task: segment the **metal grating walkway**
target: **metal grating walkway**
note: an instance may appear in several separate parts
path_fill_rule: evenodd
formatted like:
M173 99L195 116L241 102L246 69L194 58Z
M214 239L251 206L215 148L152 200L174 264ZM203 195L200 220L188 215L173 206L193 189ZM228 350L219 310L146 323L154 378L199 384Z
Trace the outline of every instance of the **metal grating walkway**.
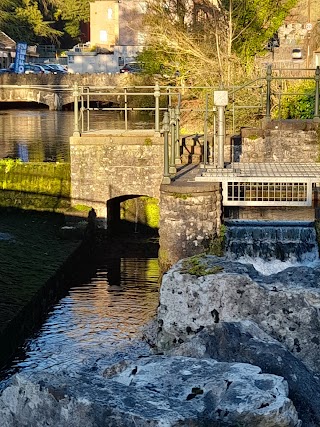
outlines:
M308 163L302 164L294 163L233 163L222 169L216 168L210 165L200 169L200 173L195 177L195 181L204 182L221 182L223 190L223 204L231 206L312 206L312 188L318 183L320 183L320 164L314 163Z

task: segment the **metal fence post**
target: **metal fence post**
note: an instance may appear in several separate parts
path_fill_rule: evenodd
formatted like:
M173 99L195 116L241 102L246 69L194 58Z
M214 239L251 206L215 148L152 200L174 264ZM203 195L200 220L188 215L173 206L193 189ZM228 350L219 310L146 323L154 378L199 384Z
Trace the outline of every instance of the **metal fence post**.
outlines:
M84 108L85 110L84 105L84 98L85 97L81 96L80 101L81 105L80 109L80 113L81 129L81 133L85 132L84 131Z
M208 93L206 93L205 102L205 109L204 128L204 140L203 159L203 167L205 167L207 163L208 157Z
M79 98L79 90L78 85L76 82L74 85L73 95L74 97L74 129L73 136L80 136L79 125L79 104L78 106Z
M319 93L320 75L320 70L319 66L317 66L315 72L315 81L316 85L315 90L315 109L314 114L313 121L318 122L320 121L319 114Z
M213 112L213 135L209 145L209 165L215 165L213 166L217 167L216 145L216 108L214 105L212 110Z
M124 91L124 95L125 111L125 130L128 130L128 102L127 93L127 89L125 86Z
M272 71L272 66L270 65L267 66L266 81L267 85L266 100L266 120L269 121L271 120L271 91Z
M163 175L162 184L170 184L171 180L169 172L169 115L167 111L164 113L162 132L164 136L164 171Z
M223 106L217 106L217 112L218 132L217 138L218 140L218 168L224 169L224 150L225 130L225 107Z
M175 139L176 148L175 155L175 165L180 165L182 164L180 154L180 109L178 105L175 109L175 117L176 121L175 132L176 130Z
M87 131L91 130L90 129L90 89L89 87L85 88L87 89Z
M214 104L217 109L217 134L218 150L218 154L217 158L218 162L217 167L223 169L224 167L224 147L226 135L225 120L225 108L228 104L228 91L224 90L214 91Z
M157 81L154 88L155 106L155 132L160 132L160 88L158 83Z
M176 125L175 118L175 110L173 107L169 109L170 115L170 126L171 140L171 144L170 163L169 172L172 176L176 174L175 160L175 155L176 151L175 146L176 138L176 134L175 123Z

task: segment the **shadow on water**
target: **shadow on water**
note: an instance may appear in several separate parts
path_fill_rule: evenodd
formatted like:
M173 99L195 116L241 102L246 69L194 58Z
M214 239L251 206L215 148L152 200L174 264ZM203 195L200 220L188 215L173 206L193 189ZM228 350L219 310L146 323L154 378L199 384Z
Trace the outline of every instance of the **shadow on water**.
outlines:
M124 222L115 234L98 233L87 254L79 259L71 275L67 275L63 293L59 295L60 300L49 312L41 328L36 331L32 338L28 337L24 343L0 372L1 381L21 369L54 369L58 366L70 369L70 362L76 370L90 358L98 359L111 352L110 348L126 347L125 342L131 342L135 339L138 329L154 315L158 303L159 271L157 259L159 246L156 232L139 224L139 232L135 225ZM138 352L146 352L138 343ZM127 351L122 349L121 354Z

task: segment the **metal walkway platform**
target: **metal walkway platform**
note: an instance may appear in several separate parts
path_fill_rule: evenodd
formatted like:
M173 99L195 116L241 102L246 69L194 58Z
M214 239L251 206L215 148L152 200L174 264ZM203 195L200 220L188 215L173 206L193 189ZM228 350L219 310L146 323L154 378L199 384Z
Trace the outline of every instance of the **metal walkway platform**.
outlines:
M198 175L194 178L196 182L221 182L223 191L223 204L231 206L312 206L312 190L314 186L320 182L320 163L307 163L303 164L293 163L233 163L222 169L208 165L200 170Z

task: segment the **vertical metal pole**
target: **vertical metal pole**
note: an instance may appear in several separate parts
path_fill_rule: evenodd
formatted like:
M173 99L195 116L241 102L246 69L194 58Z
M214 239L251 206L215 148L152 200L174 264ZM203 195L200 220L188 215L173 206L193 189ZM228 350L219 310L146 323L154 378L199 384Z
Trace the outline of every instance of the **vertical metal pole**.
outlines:
M179 98L178 106L176 106L175 110L175 114L176 124L175 129L176 133L175 138L176 149L175 156L175 165L180 165L182 164L180 154L180 100Z
M233 136L235 133L235 95L233 91L232 104L232 126Z
M278 120L282 119L281 118L281 98L282 90L280 85L279 84L278 91L279 89L278 98Z
M216 107L213 107L213 135L210 146L209 153L209 165L213 165L213 163L216 168L217 166L216 157L217 159L216 152Z
M164 136L164 171L163 175L162 184L170 184L171 182L169 171L169 115L167 111L164 114L162 132Z
M167 88L168 98L168 108L171 108L171 94L170 87Z
M175 145L176 135L175 124L175 110L173 107L169 109L170 115L170 126L171 140L171 144L170 163L169 172L171 175L175 175L176 173L175 160L175 151L176 153Z
M127 105L128 101L127 96L127 88L124 88L125 95L124 93L125 101L125 130L128 130L128 112Z
M320 75L320 70L319 66L317 66L315 72L315 85L316 83L315 92L315 108L313 120L316 122L318 122L320 121L319 114L319 93Z
M88 86L87 91L87 131L91 130L90 129L90 93L89 95L90 90Z
M225 119L224 108L226 107L221 106L217 106L217 111L218 131L217 137L218 141L218 168L224 169L224 150L225 130Z
M268 64L267 68L266 81L267 85L266 102L266 120L268 120L268 122L271 118L271 90L272 72L272 66Z
M156 82L154 90L155 104L155 132L160 132L160 88L158 82Z
M208 157L208 120L208 93L206 93L205 102L205 110L204 129L204 141L203 160L203 168L206 165Z
M81 124L81 133L83 133L84 129L84 109L85 111L84 104L84 99L83 94L80 98L81 104L80 114Z
M79 113L78 108L79 108L78 104L79 96L79 90L78 85L76 82L74 85L73 95L74 97L74 129L73 136L80 136L79 125Z

